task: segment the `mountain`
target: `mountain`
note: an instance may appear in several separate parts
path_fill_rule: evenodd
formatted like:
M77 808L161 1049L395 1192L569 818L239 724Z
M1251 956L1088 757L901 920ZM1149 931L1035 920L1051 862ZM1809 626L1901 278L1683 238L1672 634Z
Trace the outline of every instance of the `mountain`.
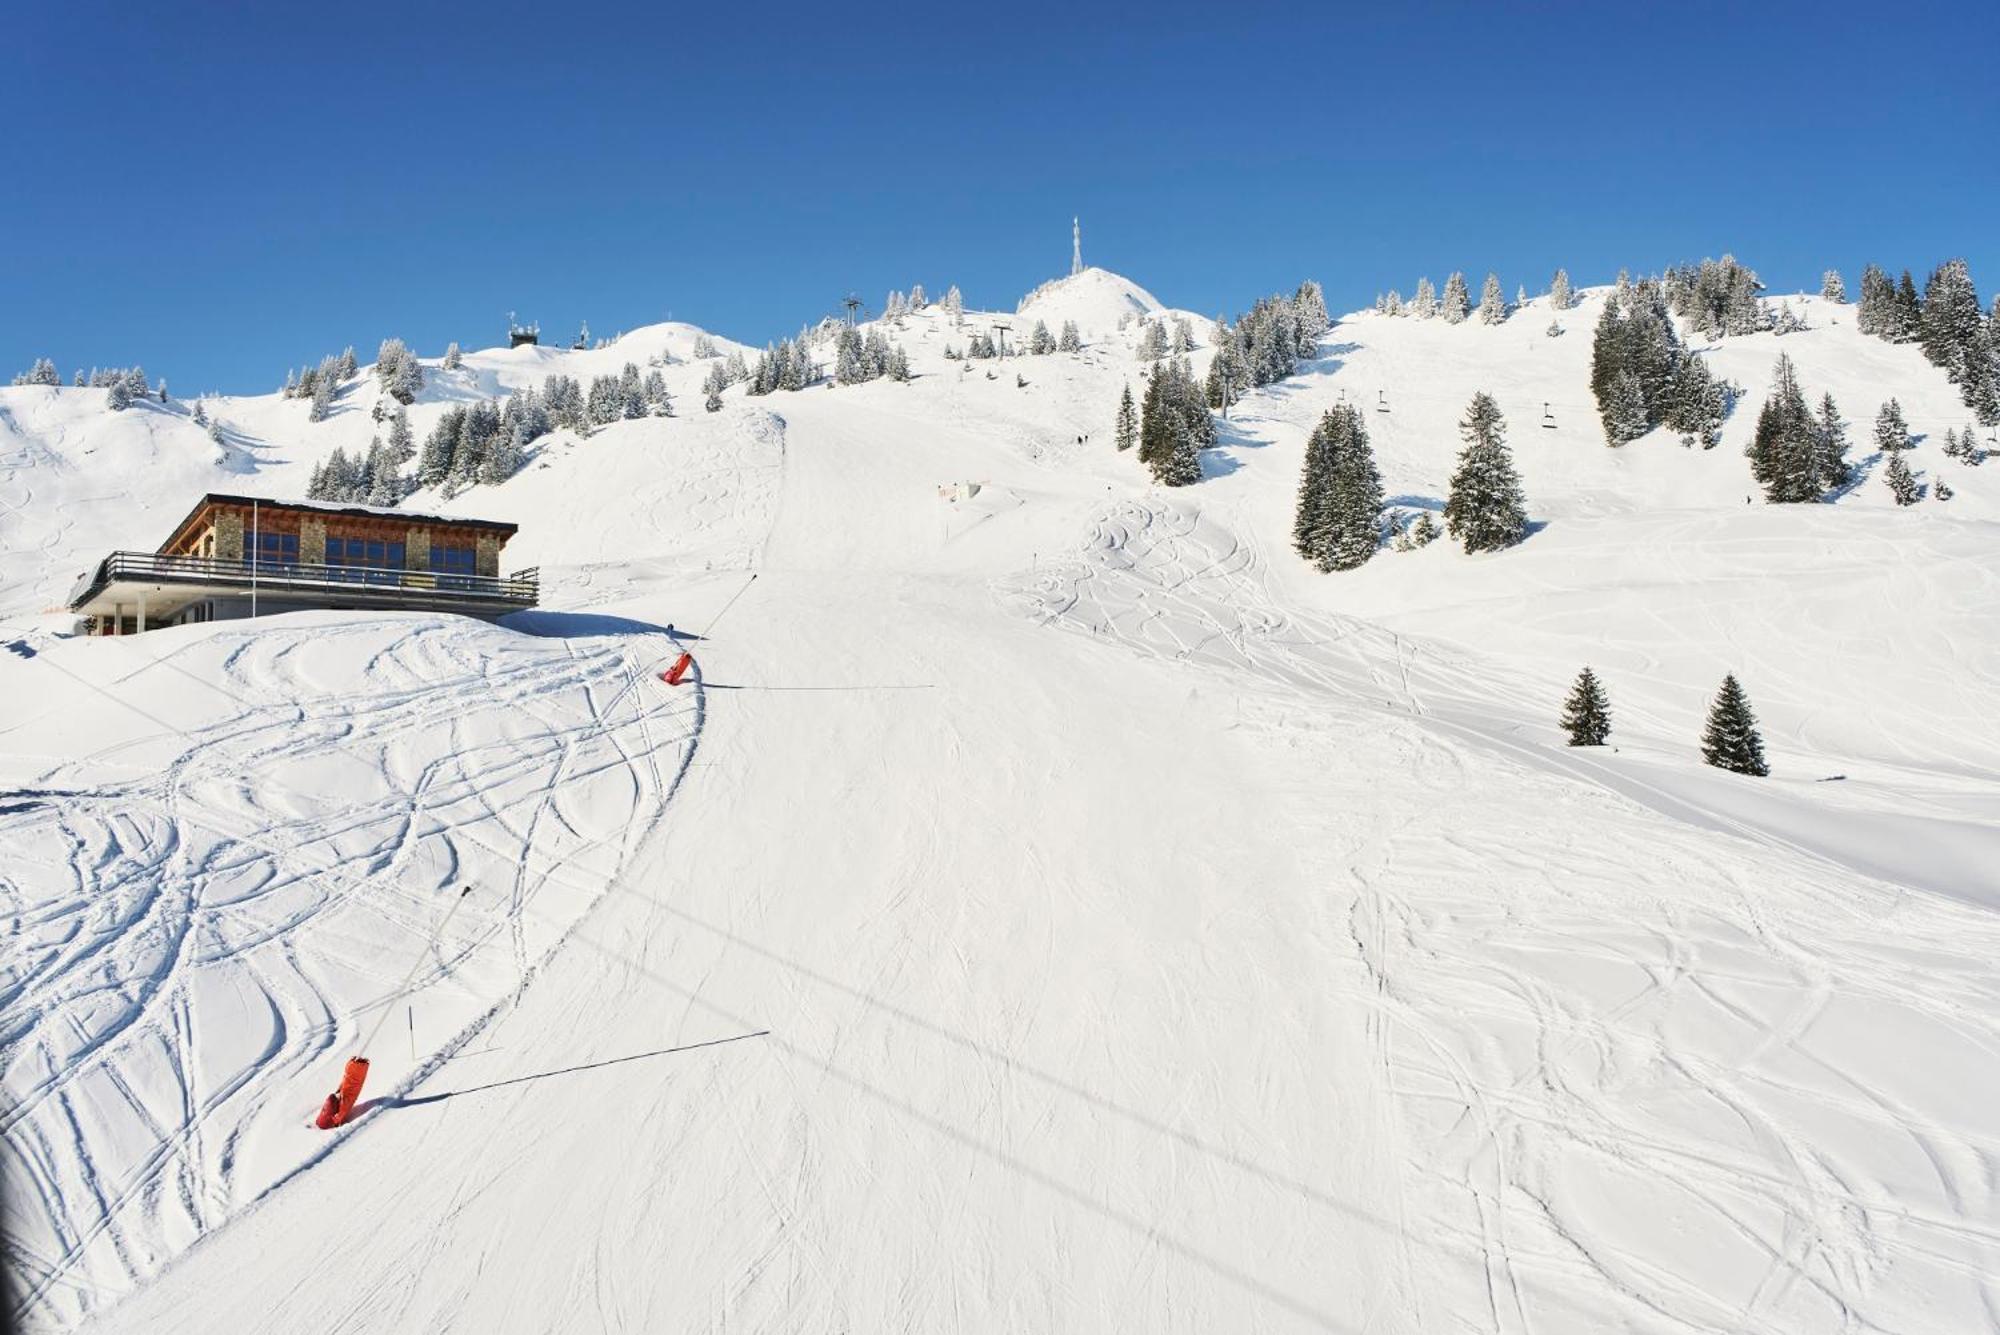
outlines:
M1017 311L1023 321L1042 320L1054 331L1067 321L1074 321L1081 330L1096 334L1108 334L1121 328L1126 322L1156 315L1165 310L1159 301L1135 282L1095 266L1043 284L1022 300Z
M311 613L84 641L42 611L104 546L151 544L202 487L292 495L331 448L366 446L377 390L364 370L319 424L276 395L207 401L230 431L219 450L176 403L109 412L99 390L0 388L0 574L5 581L0 867L18 942L5 980L11 1261L31 1328L159 1332L350 1324L392 1329L1194 1329L1606 1331L1988 1330L1990 1110L2000 1096L2000 723L1993 709L1999 474L1941 456L1965 409L1917 348L1859 336L1851 307L1794 297L1807 329L1691 342L1743 392L1715 450L1686 449L1666 430L1607 449L1587 386L1603 288L1560 314L1536 300L1496 327L1353 313L1334 324L1301 370L1233 407L1194 487L1161 490L1111 440L1120 389L1143 389L1131 283L1093 270L1042 290L1015 314L929 310L869 326L907 349L915 378L746 396L704 413L693 330L637 331L609 349L470 352L409 410L416 436L470 397L660 357L677 412L544 437L510 481L406 503L520 522L508 561L541 567L546 608L495 627L418 614ZM1320 575L1289 547L1306 435L1331 405L1359 405L1395 511L1440 507L1475 390L1498 398L1534 527L1520 547L1469 557L1446 540ZM1780 351L1847 417L1861 479L1829 505L1763 505L1743 454ZM1701 764L1703 712L1726 671L1749 691L1774 772L1758 781ZM1919 438L1908 462L1955 497L1893 505L1868 426L1893 393ZM1030 316L1087 328L1081 353L961 362L971 332ZM1611 747L1568 748L1555 719L1585 662L1611 692ZM377 1025L364 1114L330 1135L309 1117ZM679 689L657 676L685 646L697 668Z

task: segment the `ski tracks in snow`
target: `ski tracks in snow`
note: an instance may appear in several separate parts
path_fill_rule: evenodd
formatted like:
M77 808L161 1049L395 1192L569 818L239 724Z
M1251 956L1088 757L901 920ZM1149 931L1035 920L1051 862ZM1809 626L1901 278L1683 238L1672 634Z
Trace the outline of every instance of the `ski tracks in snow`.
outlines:
M650 692L646 638L541 639L449 619L334 620L188 638L161 657L142 651L107 693L73 672L65 708L108 717L118 737L38 778L33 791L62 793L0 816L0 895L21 946L1 974L9 1174L26 1188L5 1240L28 1320L59 1329L144 1277L332 1143L305 1125L342 1049L392 1001L414 1019L387 1027L370 1094L390 1094L406 1064L394 1059L421 1037L418 1070L464 1040L524 985L656 821L693 745L698 721L688 696ZM477 893L404 1001L386 995L430 930L445 894L468 881Z
M1343 914L1355 972L1339 971L1336 996L1364 1012L1369 1057L1386 1102L1343 1133L1390 1156L1387 1179L1355 1169L1353 1190L1383 1189L1405 1232L1394 1288L1361 1311L1366 1330L1469 1328L1520 1334L1621 1328L1749 1334L1776 1330L1882 1332L1988 1326L1990 1275L2000 1270L2000 1143L1984 1110L2000 1090L2000 982L1988 964L2000 943L1985 917L1945 899L1899 893L1721 818L1745 837L1699 833L1604 789L1523 737L1549 706L1525 684L1358 620L1287 613L1271 597L1258 553L1194 504L1156 496L1105 506L1072 553L995 585L1000 601L1040 623L1204 673L1264 745L1308 749L1326 780L1292 814ZM1438 1238L1460 1263L1425 1284L1408 1250L1411 1236Z

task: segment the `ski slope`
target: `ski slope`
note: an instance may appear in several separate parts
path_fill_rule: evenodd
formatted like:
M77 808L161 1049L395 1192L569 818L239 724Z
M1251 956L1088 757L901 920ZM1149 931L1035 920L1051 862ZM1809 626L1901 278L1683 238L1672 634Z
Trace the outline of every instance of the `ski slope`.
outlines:
M1082 355L948 363L966 334L933 311L900 327L919 378L697 407L698 362L667 369L683 415L547 441L517 478L445 503L523 525L507 557L542 567L550 610L492 628L433 618L310 614L87 643L53 635L33 575L150 516L82 451L207 446L71 404L91 391L1 390L0 496L45 519L6 544L7 690L0 845L21 966L8 976L9 1174L37 1184L8 1239L33 1328L123 1331L465 1329L1962 1332L2000 1330L1995 1104L2000 1098L2000 735L1991 719L1996 474L1940 459L1957 397L1917 352L1859 338L1843 310L1810 302L1806 333L1727 340L1707 354L1747 390L1719 450L1687 451L1662 435L1607 451L1587 414L1592 292L1555 339L1534 305L1499 327L1348 316L1305 372L1238 405L1198 487L1159 491L1109 441L1138 330L1094 330ZM1516 550L1471 559L1442 543L1330 577L1302 568L1286 543L1304 433L1340 396L1365 405L1389 494L1405 509L1441 505L1465 400L1482 387L1500 398L1538 529ZM1959 496L1897 510L1873 477L1829 507L1748 507L1742 447L1779 348L1865 432L1881 395L1896 392L1921 439L1911 462ZM366 1115L331 1136L306 1123L456 885L475 896L377 1046ZM183 461L282 496L352 422L290 427L277 400L240 402L241 457ZM1761 716L1775 774L1761 783L1702 768L1693 741L1723 671L1737 670ZM1563 689L1587 660L1612 690L1615 751L1569 750L1552 724ZM651 674L723 609L680 691ZM467 354L467 374L507 385L518 351ZM625 355L536 350L531 380L576 358Z

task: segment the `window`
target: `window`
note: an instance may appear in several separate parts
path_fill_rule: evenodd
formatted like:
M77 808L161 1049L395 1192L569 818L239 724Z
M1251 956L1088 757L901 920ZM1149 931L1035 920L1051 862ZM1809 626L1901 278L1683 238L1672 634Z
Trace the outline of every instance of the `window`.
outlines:
M297 566L299 559L299 536L295 533L277 533L260 531L255 536L255 556L259 568L274 565Z
M454 577L468 577L474 575L476 570L476 550L469 547L451 547L434 545L429 549L430 569L442 575ZM439 581L446 584L454 581Z
M406 548L403 542L329 536L326 540L326 565L343 568L336 578L351 579L366 582L395 582L396 577L387 573L404 569Z

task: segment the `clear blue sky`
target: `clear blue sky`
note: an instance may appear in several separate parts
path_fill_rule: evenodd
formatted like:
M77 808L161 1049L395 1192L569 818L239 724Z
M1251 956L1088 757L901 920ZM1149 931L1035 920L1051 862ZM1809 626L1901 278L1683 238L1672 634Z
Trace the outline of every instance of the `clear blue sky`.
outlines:
M1730 249L1778 289L1814 287L1829 264L1855 282L1866 260L1918 271L1960 253L1988 297L2000 282L2000 4L1976 3L1682 5L1155 5L1118 11L1082 4L758 5L232 5L157 3L18 6L6 23L4 289L0 374L50 355L61 368L140 362L179 392L268 390L293 366L397 334L426 354L500 342L509 309L565 336L584 318L600 335L673 315L757 343L832 310L850 288L876 306L890 287L960 285L970 303L1003 307L1067 265L1069 216L1083 215L1086 260L1126 273L1170 303L1212 312L1316 276L1338 311L1455 268L1539 290L1559 263L1581 284Z

